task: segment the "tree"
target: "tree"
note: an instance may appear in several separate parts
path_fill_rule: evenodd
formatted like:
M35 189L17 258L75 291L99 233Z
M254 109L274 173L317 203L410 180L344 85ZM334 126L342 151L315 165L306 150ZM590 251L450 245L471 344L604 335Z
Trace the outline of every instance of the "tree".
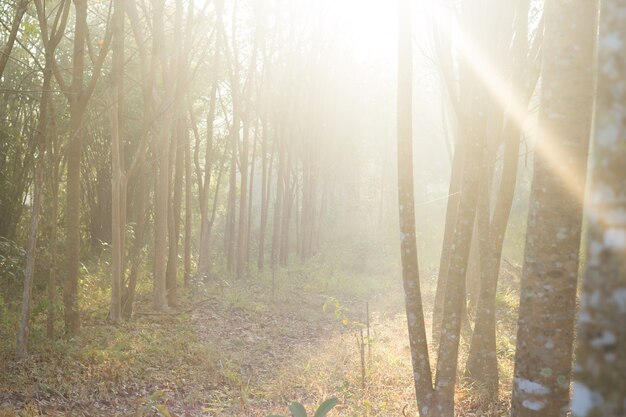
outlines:
M46 134L49 116L52 78L52 67L54 53L65 31L69 9L69 2L63 2L57 10L52 28L48 30L47 16L41 0L35 0L40 26L41 35L45 52L45 62L43 70L43 81L36 135L37 149L37 155L35 161L34 184L34 192L27 257L24 279L24 289L22 301L22 311L20 325L17 335L17 352L20 357L26 356L32 300L32 291L35 268L39 218L42 206L42 191L44 183L43 176L44 162L47 145L47 138Z
M212 224L209 217L209 194L215 157L214 152L214 140L217 100L221 69L221 64L223 25L223 0L219 0L215 2L216 12L216 23L215 38L212 64L213 78L210 92L209 107L207 118L207 134L205 156L204 177L200 168L199 161L195 165L199 191L200 209L200 232L197 277L207 282L210 275L210 239ZM196 140L196 152L199 152L199 136L196 123L191 112L192 126Z
M458 209L452 243L451 256L446 281L442 325L437 360L437 370L435 388L438 398L438 411L441 416L454 416L454 398L458 364L458 356L462 321L466 311L466 274L474 230L480 186L480 177L485 161L486 113L483 109L487 98L485 89L481 82L478 68L471 66L468 59L464 57L464 81L461 92L465 111L459 122L459 141L464 141L466 147ZM464 3L462 12L464 23L470 27L481 21L480 10L475 3Z
M102 66L108 51L111 39L111 32L108 26L99 52L95 60L91 78L85 86L85 55L87 32L87 0L73 0L75 12L74 42L72 60L72 75L71 84L67 84L56 61L52 63L56 80L69 102L70 122L69 140L67 148L67 181L66 204L66 275L63 292L65 329L68 334L75 334L80 328L80 319L78 301L78 281L80 257L80 198L81 190L80 175L82 147L84 132L84 121L87 105L93 93L100 75Z
M12 49L15 43L18 33L19 28L24 15L26 13L30 0L20 0L17 7L11 26L8 39L6 44L0 54L0 79L1 79L6 67L8 61L11 54Z
M501 134L497 136L497 143L488 148L489 160L486 164L482 180L489 186L484 186L479 198L479 204L477 217L480 249L481 279L474 329L465 373L466 377L489 389L489 394L493 397L497 396L499 380L496 347L496 296L504 239L512 206L516 185L523 123L526 118L528 103L536 84L536 77L532 78L529 62L529 55L528 40L529 10L530 2L526 0L517 0L514 9L514 23L510 29L506 23L510 20L500 17L495 19L505 22L504 27L500 22L501 35L494 38L508 39L512 38L510 56L498 58L498 69L504 80L506 63L512 63L509 86L511 93L506 95L509 102L501 103L496 102L490 107L490 111L498 115L492 118L497 121L493 128L503 125ZM496 183L496 170L497 150L503 144L500 183ZM539 42L540 36L536 33L535 42ZM509 51L501 45L499 49ZM495 200L493 210L491 200ZM500 15L504 11L500 7Z
M522 280L512 401L512 416L565 416L568 410L577 279L586 165L591 121L594 43L596 36L597 2L586 0L552 0L545 3L545 26L538 136L534 155L533 172Z
M122 298L124 254L125 223L125 197L126 191L125 176L122 171L123 152L123 139L124 93L123 89L125 13L124 8L124 0L115 0L114 5L113 28L113 60L111 74L111 91L109 99L111 131L112 179L112 242L111 246L112 252L112 279L109 318L114 323L120 321L122 317Z
M153 305L156 310L164 310L168 308L166 281L166 273L168 218L168 202L170 190L169 184L170 180L170 147L168 142L172 126L171 105L173 101L173 82L163 81L166 91L162 99L152 98L151 106L155 120L152 126L154 145L153 151L157 161L157 176L155 194L154 246L154 279L153 284L154 292ZM148 85L156 85L156 81L159 70L166 66L164 48L165 41L164 16L164 0L157 0L153 5L153 32L152 55Z
M587 211L587 244L586 269L582 291L578 327L576 365L574 369L574 386L571 407L573 417L617 417L626 415L626 352L623 348L626 344L626 261L624 254L626 243L626 178L624 171L626 160L626 129L623 104L626 100L626 93L622 87L626 74L626 56L623 49L626 38L626 0L610 0L601 2L599 41L599 70L596 97L595 118L596 122L594 135L590 193Z
M411 14L410 0L398 0L398 60L397 137L398 189L402 270L402 274L409 335L409 340L417 401L422 415L429 416L429 407L432 401L432 380L426 334L419 277L419 269L416 242L413 175L412 117L413 65L412 55Z

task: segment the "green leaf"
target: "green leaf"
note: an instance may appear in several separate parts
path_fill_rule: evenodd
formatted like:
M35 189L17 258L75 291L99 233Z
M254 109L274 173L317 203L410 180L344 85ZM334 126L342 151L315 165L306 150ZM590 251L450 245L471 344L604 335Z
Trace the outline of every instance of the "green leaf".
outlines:
M315 417L325 417L340 401L335 397L333 397L323 402L319 407L314 416Z
M155 406L160 413L165 417L172 417L170 413L166 407L164 405L160 404L156 404Z
M148 397L149 401L155 401L162 397L163 395L163 391L159 390L157 390Z
M291 413L292 417L307 417L307 414L305 409L302 404L301 404L297 402L293 402L289 405L289 409Z

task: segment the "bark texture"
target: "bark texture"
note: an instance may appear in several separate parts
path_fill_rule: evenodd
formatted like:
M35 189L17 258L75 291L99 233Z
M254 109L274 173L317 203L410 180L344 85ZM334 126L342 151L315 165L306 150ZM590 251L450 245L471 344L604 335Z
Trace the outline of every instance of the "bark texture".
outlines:
M410 0L399 0L398 99L398 140L397 144L398 170L398 187L402 272L413 373L417 402L423 416L429 416L430 405L433 398L432 380L426 334L419 278L419 271L416 242L413 173L412 120L412 61Z
M587 217L588 223L586 270L581 299L581 307L578 326L577 364L574 370L574 388L572 404L572 417L620 417L626 415L626 294L626 175L624 168L626 164L626 92L623 87L626 76L626 0L609 0L602 2L599 50L599 73L597 89L593 166Z
M538 136L535 152L520 301L512 406L512 417L541 416L565 416L568 411L576 294L585 176L591 120L592 94L592 70L596 32L597 2L590 0L551 0L545 4L545 34Z

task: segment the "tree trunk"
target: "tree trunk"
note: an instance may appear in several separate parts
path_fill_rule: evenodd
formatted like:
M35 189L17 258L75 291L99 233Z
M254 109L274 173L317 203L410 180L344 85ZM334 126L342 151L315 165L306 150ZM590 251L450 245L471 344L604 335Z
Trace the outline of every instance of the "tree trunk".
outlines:
M234 114L230 142L230 155L231 153L229 180L229 191L225 241L227 264L228 271L236 273L235 269L237 236L236 235L236 224L237 215L236 211L237 181L237 149L239 138L239 130L240 128L238 115Z
M269 203L271 192L272 167L275 153L275 144L272 148L272 151L269 157L269 163L267 154L269 137L267 124L264 120L263 125L262 152L262 176L261 180L262 184L261 195L261 206L259 236L259 242L257 266L259 271L263 271L265 263L265 246L267 225L269 210Z
M50 220L51 224L50 241L50 254L51 264L48 277L47 289L48 297L47 325L46 336L51 339L54 337L54 332L56 316L57 280L57 262L58 246L57 242L58 236L58 225L59 185L58 160L55 155L51 160L52 171L53 169L51 192L51 205Z
M185 142L184 146L185 172L185 212L184 235L184 284L186 288L190 286L191 280L191 266L192 258L191 250L192 228L192 223L193 219L192 214L192 178L190 140L189 133L185 127L184 138Z
M517 120L514 114L516 103L507 103L510 107L502 133L504 144L504 157L501 179L493 216L484 220L484 225L480 227L481 233L487 235L486 244L482 249L483 255L482 259L481 286L475 323L466 370L466 376L480 385L488 388L490 394L494 397L498 394L498 371L496 351L496 294L503 244L514 195L518 167L520 143L522 132L521 120ZM512 46L513 71L511 85L515 99L527 106L530 95L527 74L528 62L528 24L529 0L517 0L515 14L515 33ZM485 204L488 195L483 195L481 204ZM485 211L484 206L479 212Z
M398 11L398 70L397 135L398 187L402 272L413 374L417 403L421 416L432 416L435 411L431 407L433 393L432 380L420 286L416 239L414 197L412 129L412 91L413 86L412 73L413 69L410 0L400 0Z
M168 221L168 208L170 171L169 139L171 135L171 116L166 115L167 107L165 103L154 103L155 113L161 116L155 123L154 129L155 153L156 162L154 167L156 172L155 185L154 231L154 290L153 305L156 310L162 311L167 309L166 268ZM164 31L163 24L164 0L153 1L153 56L150 70L148 86L154 86L159 65L164 65L163 58Z
M479 109L484 101L478 91L474 91L471 98L473 111L461 125L463 130L461 135L467 135L468 147L462 185L449 268L446 284L442 325L437 361L437 372L435 386L438 398L439 416L444 417L452 417L454 413L454 399L458 360L459 341L463 316L466 312L466 275L476 215L479 186L479 175L481 168L483 156L483 149L482 114Z
M237 230L236 275L238 279L244 277L246 268L245 264L247 247L246 247L248 211L248 176L249 154L250 132L250 124L249 115L246 115L243 120L243 141L239 160L240 164L239 216L239 222Z
M126 224L125 213L126 208L124 195L126 194L123 184L123 107L124 35L125 21L124 0L116 0L113 19L114 28L113 53L113 61L111 73L111 93L108 94L109 114L111 129L112 193L112 282L109 318L114 324L122 319L122 292L124 272L124 241Z
M592 70L597 26L597 2L593 0L550 0L545 5L545 36L542 75L542 88L537 145L534 155L534 167L521 289L512 406L512 417L541 416L566 416L568 409L577 279L586 165L590 132L593 84Z
M626 76L626 58L623 47L626 36L626 2L622 0L603 0L600 16L599 73L596 96L594 145L592 175L587 214L588 222L586 268L581 297L581 309L578 321L577 350L572 405L572 417L623 417L626 413L626 335L626 259L626 176L624 170L626 163L626 129L623 104L626 100L626 93L622 87ZM622 48L615 48L617 41Z
M275 139L278 141L278 167L276 179L276 186L277 190L274 205L273 231L272 238L272 246L271 257L272 261L271 265L273 271L278 263L279 258L280 246L281 225L282 213L284 209L285 191L284 175L285 167L285 143L284 145L285 138L281 135ZM283 131L281 128L281 134Z
M183 188L184 152L186 128L186 124L184 118L179 118L174 134L176 139L172 143L172 157L175 161L173 191L173 198L168 211L169 215L169 249L166 274L166 284L168 303L169 306L177 306L178 274L178 257L179 251L180 229L181 212Z
M216 24L217 28L215 46L215 53L213 59L213 66L215 73L215 77L211 89L211 93L207 118L207 142L205 154L205 161L204 182L199 177L198 182L202 187L199 192L200 198L200 215L201 221L199 245L198 266L197 277L207 283L210 272L210 229L208 217L209 204L209 194L214 156L214 126L217 102L217 96L220 78L220 67L222 47L222 31L223 23L222 19L223 9L223 1L216 1Z
M283 196L280 243L279 260L279 264L282 266L286 266L288 261L289 253L290 230L292 209L294 205L295 194L297 191L295 181L295 179L292 180L292 151L291 147L287 147L286 152L287 153L285 170L283 172L284 176L283 180L285 189Z
M27 256L24 279L24 286L22 302L21 319L17 335L17 352L18 356L24 358L27 354L27 343L29 332L29 326L32 303L32 291L35 263L37 234L42 195L43 171L42 163L43 155L37 157L37 165L35 169L34 192Z
M136 217L135 221L136 225L135 230L135 235L130 260L131 264L128 279L123 288L122 299L122 317L129 320L132 316L135 291L142 260L141 252L145 244L146 216L146 210L145 208L147 196L145 184L145 157L143 153L139 156L138 164L136 170L137 181L135 191L135 205L134 210Z
M250 269L250 261L252 237L252 216L253 208L254 186L255 167L258 137L259 135L259 121L257 117L254 133L254 138L252 147L252 151L250 163L249 180L248 204L247 215L248 215L245 241L246 240L245 272L249 275Z
M67 147L67 176L66 199L66 275L63 291L65 330L68 334L76 334L80 327L80 320L78 300L78 285L80 254L80 174L83 133L83 121L86 102L82 99L84 68L85 41L87 26L87 0L74 0L76 14L75 19L72 84L71 84L69 141Z
M446 213L443 241L434 304L433 308L432 333L433 347L436 349L439 344L441 325L443 318L443 314L446 284L447 285L448 270L452 253L452 246L459 204L462 175L464 162L466 145L461 137L458 141L454 152Z
M11 27L7 41L5 46L0 54L0 79L1 79L5 69L15 42L22 19L27 10L28 5L30 2L30 0L20 0L17 6L16 12L14 17L12 21Z

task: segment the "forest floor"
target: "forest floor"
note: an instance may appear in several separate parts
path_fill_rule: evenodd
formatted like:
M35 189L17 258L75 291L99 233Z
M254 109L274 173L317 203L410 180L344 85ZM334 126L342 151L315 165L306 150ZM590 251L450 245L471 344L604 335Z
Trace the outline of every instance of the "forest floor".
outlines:
M17 361L8 349L0 350L0 416L267 416L271 414L287 414L287 403L301 401L309 411L326 398L336 395L342 402L331 415L344 416L416 416L406 327L400 283L391 279L371 294L350 295L350 288L332 295L307 280L306 274L290 274L273 286L269 280L222 281L209 289L197 289L184 296L179 307L166 314L150 313L148 294L138 300L134 320L112 327L106 320L106 304L84 315L84 324L80 334L72 339L35 342L28 360ZM505 287L499 296L501 314L499 346L503 399L509 390L514 342L514 299ZM469 390L457 392L459 416L506 415L506 400L486 405L477 393ZM367 335L366 300L370 310L370 339ZM425 290L426 304L432 303L432 291Z

